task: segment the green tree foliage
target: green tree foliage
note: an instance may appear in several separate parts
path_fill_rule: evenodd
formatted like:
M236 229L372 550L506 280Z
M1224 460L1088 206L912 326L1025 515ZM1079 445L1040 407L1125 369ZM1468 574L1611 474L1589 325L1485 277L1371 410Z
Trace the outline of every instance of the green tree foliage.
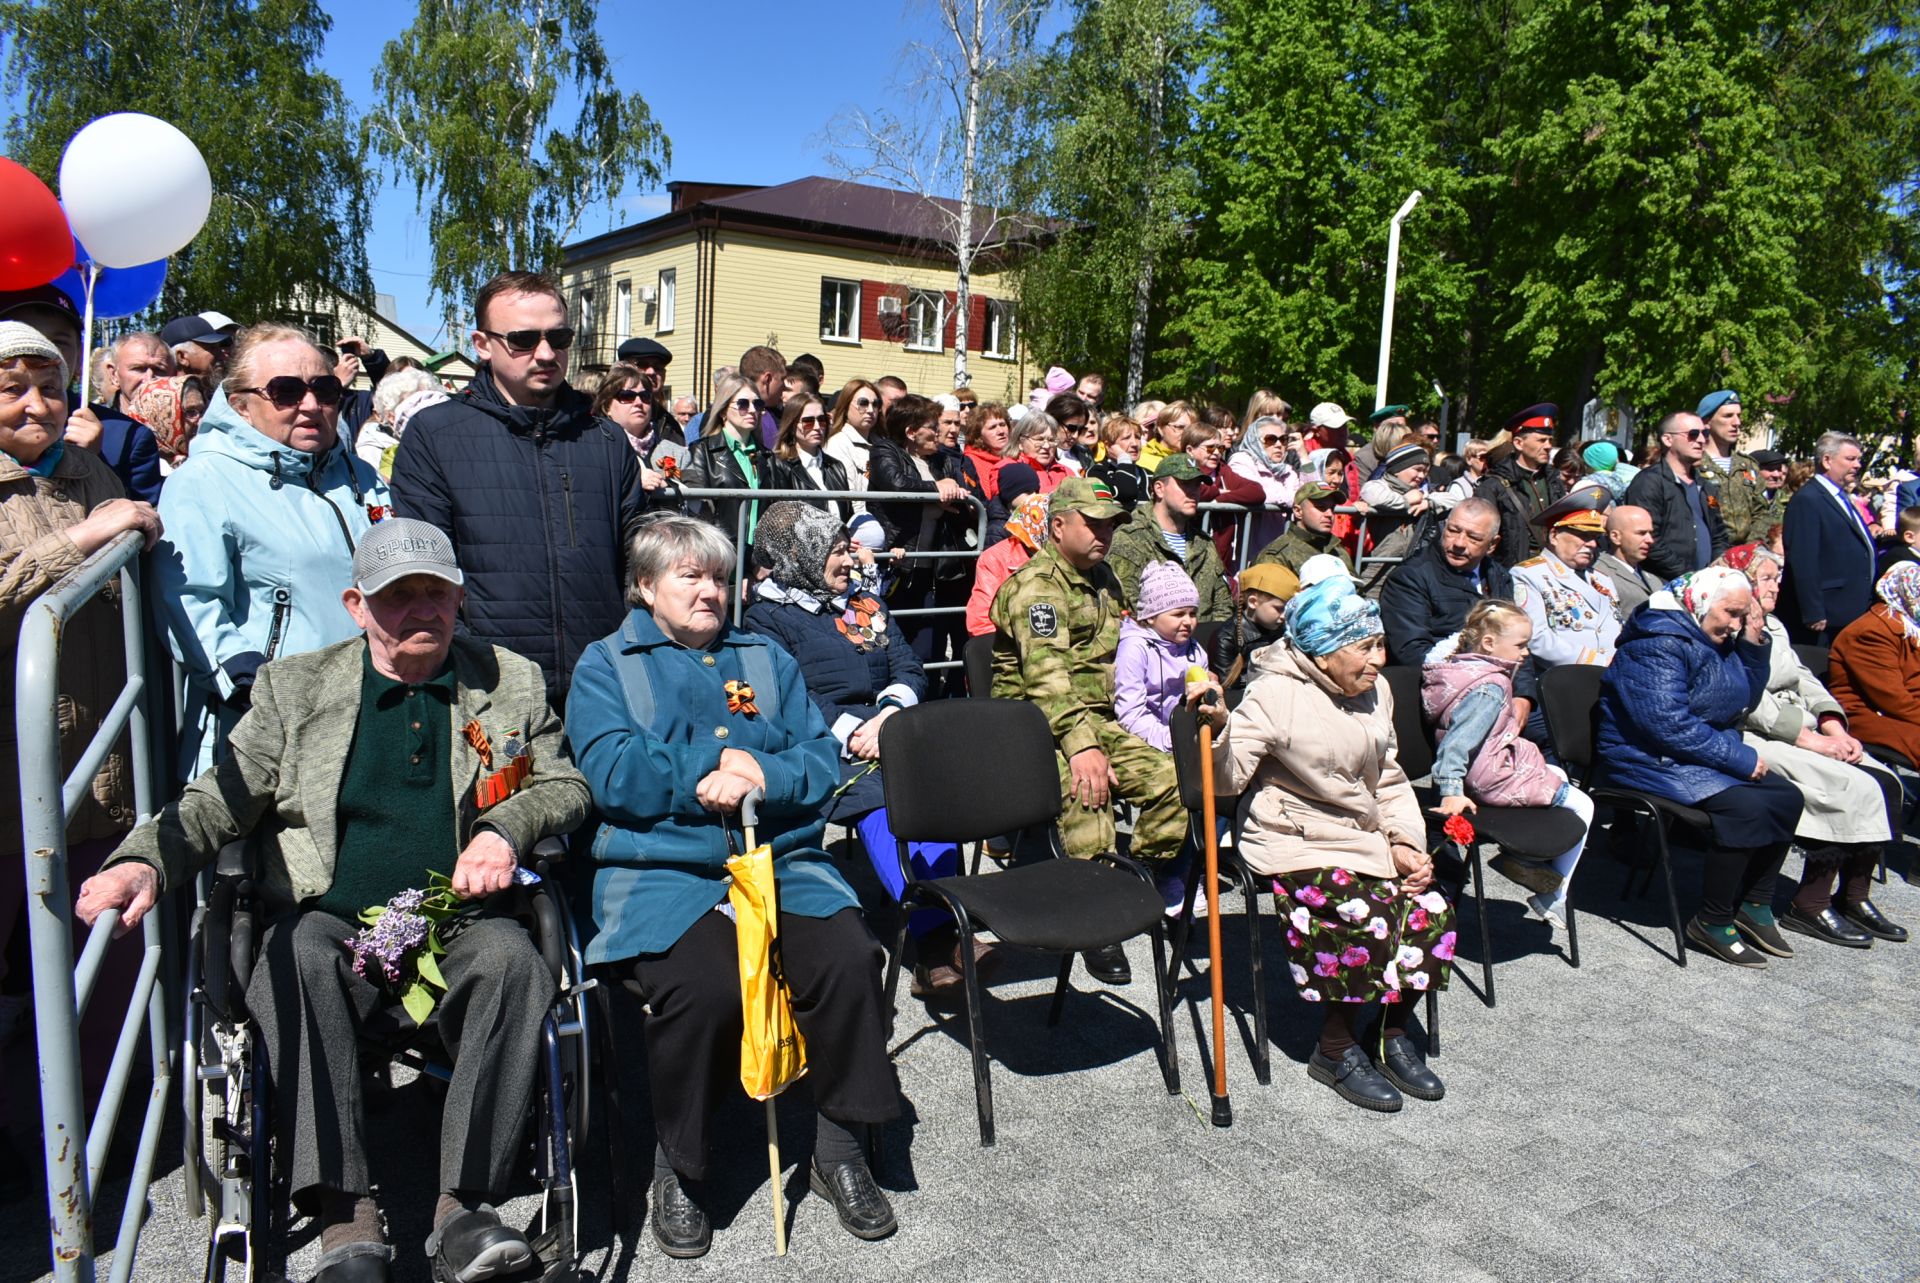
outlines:
M364 249L368 183L341 87L315 66L331 21L313 0L0 0L0 18L11 36L7 84L22 106L7 126L7 152L55 187L66 142L92 118L118 111L139 111L170 121L192 138L208 162L215 194L208 223L197 239L173 258L158 313L173 314L211 308L245 319L283 315L334 288L364 300L371 292Z
M595 32L596 0L423 0L413 25L386 46L375 76L375 104L363 127L369 147L414 188L420 209L427 214L433 251L430 287L453 308L464 308L484 281L503 269L551 270L559 264L561 247L588 210L617 196L631 182L657 184L670 157L669 142L640 93L619 90L605 49ZM570 129L556 124L563 94L578 105Z

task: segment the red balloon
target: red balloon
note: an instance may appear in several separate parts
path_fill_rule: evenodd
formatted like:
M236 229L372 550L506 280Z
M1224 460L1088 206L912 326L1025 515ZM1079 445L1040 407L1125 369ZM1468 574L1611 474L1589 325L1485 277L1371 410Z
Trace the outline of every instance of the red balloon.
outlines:
M0 290L26 289L51 282L73 264L74 245L65 214L55 196L33 172L11 160L0 156Z

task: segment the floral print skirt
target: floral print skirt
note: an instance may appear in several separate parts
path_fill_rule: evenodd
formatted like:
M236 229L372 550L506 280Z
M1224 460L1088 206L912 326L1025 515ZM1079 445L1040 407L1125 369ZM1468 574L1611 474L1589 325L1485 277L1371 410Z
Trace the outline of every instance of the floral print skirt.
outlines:
M1403 891L1397 881L1378 879L1333 866L1278 875L1273 882L1278 911L1285 920L1291 975L1303 1001L1400 1002L1406 994L1446 988L1456 945L1455 909L1436 887L1413 896Z

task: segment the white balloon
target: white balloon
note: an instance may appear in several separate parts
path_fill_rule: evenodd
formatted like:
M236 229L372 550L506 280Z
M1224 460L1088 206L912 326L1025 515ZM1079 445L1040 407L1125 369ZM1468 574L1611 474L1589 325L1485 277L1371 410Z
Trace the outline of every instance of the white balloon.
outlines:
M206 222L212 199L211 178L205 160L194 143L176 127L151 115L119 112L93 120L76 134L64 152L60 172L60 197L74 234L85 244L94 261L104 267L127 268L167 258L191 242Z

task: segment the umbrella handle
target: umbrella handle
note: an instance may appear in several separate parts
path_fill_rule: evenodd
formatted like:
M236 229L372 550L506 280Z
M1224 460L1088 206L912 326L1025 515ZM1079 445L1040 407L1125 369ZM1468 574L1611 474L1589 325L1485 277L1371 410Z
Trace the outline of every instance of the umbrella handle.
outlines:
M758 809L765 797L764 787L756 786L743 797L740 804L740 813L741 823L746 832L747 845L749 849L757 845L753 831L757 827Z

